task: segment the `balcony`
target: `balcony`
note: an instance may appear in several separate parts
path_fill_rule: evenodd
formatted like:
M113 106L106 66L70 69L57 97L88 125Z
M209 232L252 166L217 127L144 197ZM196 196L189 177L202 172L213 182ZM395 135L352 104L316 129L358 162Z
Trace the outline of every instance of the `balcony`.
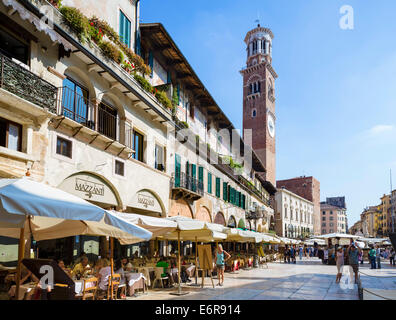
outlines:
M203 183L192 177L182 172L178 174L174 173L172 174L171 183L172 194L174 197L174 199L178 199L182 198L188 200L194 201L198 200L204 196L204 190Z
M56 112L56 104L58 91L56 87L34 74L21 65L15 62L1 53L0 54L0 88L5 90L35 105L54 113Z
M82 95L67 87L58 88L58 98L56 111L57 115L53 120L55 130L62 124L65 124L73 129L73 138L79 134L84 134L92 137L90 144L97 140L104 142L106 150L112 147L119 149L118 157L124 152L131 155L133 152L133 129L127 122L119 120L116 110L107 105L102 102L97 105Z

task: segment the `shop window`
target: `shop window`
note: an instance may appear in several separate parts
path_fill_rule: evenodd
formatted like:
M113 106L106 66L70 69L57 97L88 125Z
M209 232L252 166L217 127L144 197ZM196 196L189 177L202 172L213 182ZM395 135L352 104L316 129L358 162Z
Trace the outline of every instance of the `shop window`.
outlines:
M133 148L135 152L132 157L132 158L141 162L145 161L144 160L143 145L144 140L144 136L136 131L134 131L133 134Z
M29 64L29 45L15 37L15 36L1 27L0 28L0 53L6 56L11 59L15 59L27 65Z
M22 139L22 126L19 124L10 121L5 119L0 118L0 146L16 151L21 151Z
M72 158L72 142L69 140L62 138L58 136L57 138L56 153L63 156L70 158Z
M125 166L124 162L123 162L116 160L115 161L115 174L122 176L125 176Z

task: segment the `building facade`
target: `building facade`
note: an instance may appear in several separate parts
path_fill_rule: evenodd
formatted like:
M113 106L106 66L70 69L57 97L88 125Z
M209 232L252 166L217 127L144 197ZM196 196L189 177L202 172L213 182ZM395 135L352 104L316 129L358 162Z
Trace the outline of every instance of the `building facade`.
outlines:
M314 204L313 229L314 235L321 235L320 212L320 182L313 177L300 177L291 179L277 181L277 189L284 188L290 191L311 202Z
M362 225L363 233L365 237L370 237L372 238L376 236L375 222L376 216L378 213L378 206L370 206L366 208L365 208L362 214L361 215L361 221Z
M279 236L291 238L307 238L314 233L313 232L314 204L302 197L286 189L280 188L277 192L275 197L276 199L276 231Z
M322 203L320 208L321 212L321 234L338 233L343 233L343 234L347 232L347 222L346 209L341 207L331 205L326 202Z
M238 144L242 146L242 154L235 154L230 147L232 124L218 106L161 24L139 25L139 1L120 0L116 2L105 1L99 5L92 1L64 1L61 8L41 0L25 0L23 6L16 0L0 1L0 56L1 66L0 103L1 140L0 151L0 178L17 178L27 175L36 180L76 195L104 208L159 217L181 215L234 227L239 227L263 232L274 229L274 210L270 200L277 190L265 178L268 171L256 153L244 145L242 138L237 136ZM89 254L107 256L108 243L105 237L73 237L71 238L38 244L43 257L63 257L69 262L83 251ZM16 260L16 241L2 238L0 242L1 264ZM87 22L86 30L79 30L70 17L77 17ZM42 24L40 11L49 17L49 24ZM244 162L243 155L251 152L252 163ZM186 143L179 138L182 134L192 138ZM197 153L197 146L208 153Z

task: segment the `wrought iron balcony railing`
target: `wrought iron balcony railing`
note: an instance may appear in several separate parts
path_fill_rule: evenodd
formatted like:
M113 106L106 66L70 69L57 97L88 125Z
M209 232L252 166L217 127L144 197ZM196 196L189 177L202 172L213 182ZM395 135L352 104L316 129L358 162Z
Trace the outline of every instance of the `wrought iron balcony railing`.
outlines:
M36 105L42 108L46 108L51 112L56 113L56 105L58 89L51 84L28 70L24 67L10 59L0 52L0 88L4 89L11 93Z
M198 194L202 196L204 195L204 189L203 182L199 181L199 180L188 175L183 172L177 173L179 174L173 173L172 176L171 183L171 187L172 189L177 188L181 188L189 190Z

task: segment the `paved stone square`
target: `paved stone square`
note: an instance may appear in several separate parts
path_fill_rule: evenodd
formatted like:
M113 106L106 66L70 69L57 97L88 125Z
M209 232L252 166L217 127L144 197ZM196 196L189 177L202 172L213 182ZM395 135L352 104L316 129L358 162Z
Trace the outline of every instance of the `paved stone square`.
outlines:
M331 266L323 265L320 260L315 258L309 259L304 259L301 261L297 260L297 264L269 263L267 268L263 268L247 270L241 270L236 274L225 273L224 287L215 286L215 290L211 285L210 278L205 278L205 287L201 288L191 287L187 285L183 285L183 290L190 293L183 296L174 296L169 293L176 292L175 288L166 290L160 289L149 290L148 294L138 296L137 298L127 298L134 300L289 300L359 300L357 284L350 283L349 267L345 267L341 284L335 284L336 272L336 266ZM217 278L214 283L217 284Z

